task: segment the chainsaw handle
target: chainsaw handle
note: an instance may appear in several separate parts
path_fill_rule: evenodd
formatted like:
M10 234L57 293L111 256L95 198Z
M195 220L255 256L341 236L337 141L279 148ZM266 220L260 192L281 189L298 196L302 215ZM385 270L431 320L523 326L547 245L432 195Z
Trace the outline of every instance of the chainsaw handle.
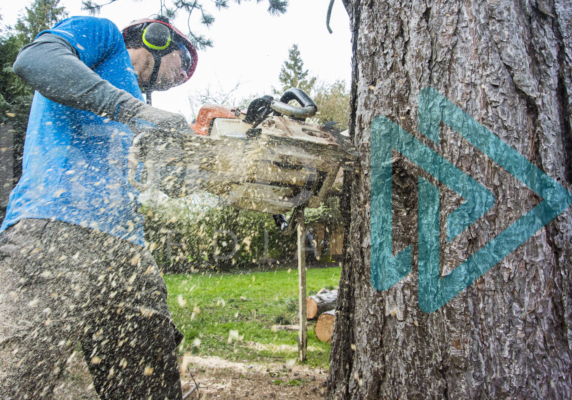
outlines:
M270 106L273 110L285 115L291 116L298 119L305 119L314 116L318 110L317 106L311 98L302 90L298 88L289 88L282 96L279 101L273 101ZM292 106L287 103L292 100L296 100L302 107Z
M303 119L311 117L315 115L317 111L317 107L315 106L300 107L294 106L278 101L272 101L271 107L273 110L285 115L291 116L298 119Z
M136 180L136 174L139 163L140 150L141 146L140 143L147 134L145 132L138 135L133 139L132 144L129 150L128 159L128 180L129 184L140 192L144 192L150 188L154 179L154 171L153 166L149 163L146 164L147 172L147 183L143 184Z
M150 166L146 166L147 170L147 183L143 184L137 181L136 179L137 163L134 167L129 163L128 180L129 184L140 192L143 192L149 189L152 185L154 177L154 169Z
M308 94L302 90L298 88L293 87L285 91L281 97L279 101L283 103L288 104L291 100L295 100L303 107L313 107L317 110L317 106L314 101L310 98Z

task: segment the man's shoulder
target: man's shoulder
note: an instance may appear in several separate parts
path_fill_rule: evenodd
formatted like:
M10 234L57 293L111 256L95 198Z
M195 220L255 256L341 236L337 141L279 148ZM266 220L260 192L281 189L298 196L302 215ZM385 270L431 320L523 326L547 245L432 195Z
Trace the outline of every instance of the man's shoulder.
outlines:
M80 15L80 16L69 17L57 23L53 28L39 33L38 37L46 33L59 34L65 37L72 35L81 35L85 37L101 34L107 35L120 36L122 35L118 27L111 21L106 18L93 17Z
M102 60L126 50L124 45L123 36L120 30L113 22L108 19L89 16L74 16L62 20L51 29L40 32L37 38L45 34L51 34L59 36L67 40L69 44L75 48L81 60L90 68L102 62Z
M91 16L72 16L61 21L52 28L51 31L56 31L60 30L67 31L88 31L91 33L98 31L109 31L121 34L119 28L110 19Z

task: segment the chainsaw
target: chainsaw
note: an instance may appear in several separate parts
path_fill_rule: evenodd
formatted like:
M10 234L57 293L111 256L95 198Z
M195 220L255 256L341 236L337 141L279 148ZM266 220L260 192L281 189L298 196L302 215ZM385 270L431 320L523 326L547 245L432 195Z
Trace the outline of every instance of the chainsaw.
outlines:
M184 196L201 189L226 199L227 203L235 208L277 215L294 210L289 228L293 230L303 208L316 208L321 205L342 169L351 169L356 156L355 149L348 140L335 129L332 123L321 126L310 119L319 111L313 100L304 92L296 87L285 92L278 101L269 96L253 99L245 113L237 108L208 104L204 105L199 112L195 123L191 125L194 134L183 135L183 142L176 144L154 143L146 141L143 134L136 137L130 150L128 179L131 185L142 192L151 188L175 188L178 196ZM137 168L140 161L145 165L146 181L137 178ZM296 101L300 106L289 105L292 100Z

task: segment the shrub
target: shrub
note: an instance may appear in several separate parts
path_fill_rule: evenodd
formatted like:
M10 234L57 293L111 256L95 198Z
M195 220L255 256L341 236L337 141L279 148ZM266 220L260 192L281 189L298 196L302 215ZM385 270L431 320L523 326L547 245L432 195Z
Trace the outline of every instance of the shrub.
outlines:
M207 194L182 199L147 202L143 209L145 219L145 239L152 254L164 272L173 273L187 272L200 269L230 270L236 268L244 268L267 262L270 258L277 259L290 256L295 250L295 235L287 236L278 230L271 215L241 210L229 206L217 204L217 197ZM265 240L267 240L267 251L265 251Z

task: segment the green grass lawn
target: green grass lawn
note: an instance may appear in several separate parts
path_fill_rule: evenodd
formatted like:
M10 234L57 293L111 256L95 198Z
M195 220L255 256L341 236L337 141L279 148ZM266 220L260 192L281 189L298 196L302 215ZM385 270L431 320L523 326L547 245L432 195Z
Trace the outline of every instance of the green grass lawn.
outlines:
M206 274L164 275L168 290L168 305L173 318L178 328L185 336L182 352L208 356L218 356L228 360L266 362L288 362L297 358L297 331L272 330L272 326L297 322L298 292L298 274L296 269L267 272L228 274ZM340 279L341 267L307 270L307 293L312 294L325 287L337 287ZM328 368L331 344L321 342L316 338L313 328L314 322L309 321L307 365Z

